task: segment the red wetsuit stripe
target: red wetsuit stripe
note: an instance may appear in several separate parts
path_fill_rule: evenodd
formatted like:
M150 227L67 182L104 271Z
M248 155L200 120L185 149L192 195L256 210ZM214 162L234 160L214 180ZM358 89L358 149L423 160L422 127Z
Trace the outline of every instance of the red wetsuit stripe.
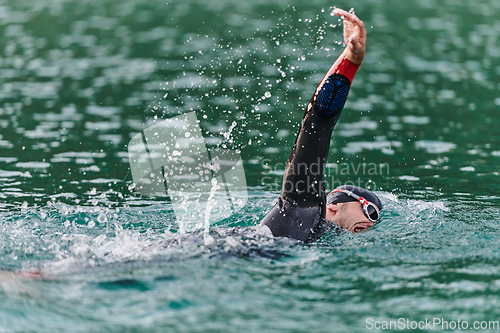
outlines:
M324 80L330 76L335 73L343 75L347 77L351 83L352 85L352 82L357 71L360 65L359 64L355 64L349 61L344 55L345 54L341 54L340 56L335 62L324 77Z
M351 62L346 58L342 56L337 59L337 61L333 64L332 68L334 68L334 73L337 73L346 76L352 84L352 82L357 71L360 65L359 64L355 64Z

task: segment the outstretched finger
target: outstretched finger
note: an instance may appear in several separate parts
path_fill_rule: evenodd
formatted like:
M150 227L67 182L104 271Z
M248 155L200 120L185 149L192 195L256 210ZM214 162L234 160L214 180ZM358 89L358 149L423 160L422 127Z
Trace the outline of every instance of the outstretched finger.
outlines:
M333 12L335 15L340 16L349 21L350 21L361 28L361 31L365 30L364 29L364 23L354 14L348 12L339 8L336 8Z

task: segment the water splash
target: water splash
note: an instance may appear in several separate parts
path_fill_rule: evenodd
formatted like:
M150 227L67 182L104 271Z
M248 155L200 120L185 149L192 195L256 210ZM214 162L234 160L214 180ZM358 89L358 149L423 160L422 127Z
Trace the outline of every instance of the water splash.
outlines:
M212 188L210 189L210 193L207 201L205 209L204 228L204 244L207 245L213 243L213 238L209 236L210 222L211 212L213 207L215 194L220 188L220 186L219 186L216 178L212 178L211 182L212 184Z

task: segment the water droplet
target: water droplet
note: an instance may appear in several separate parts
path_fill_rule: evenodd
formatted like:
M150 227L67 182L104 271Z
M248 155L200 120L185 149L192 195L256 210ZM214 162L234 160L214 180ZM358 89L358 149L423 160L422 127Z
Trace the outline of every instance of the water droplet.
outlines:
M264 97L266 98L270 98L271 96L271 94L268 90L266 93L265 91Z
M101 212L98 217L97 220L100 223L106 223L107 221L107 217L105 213L103 212Z

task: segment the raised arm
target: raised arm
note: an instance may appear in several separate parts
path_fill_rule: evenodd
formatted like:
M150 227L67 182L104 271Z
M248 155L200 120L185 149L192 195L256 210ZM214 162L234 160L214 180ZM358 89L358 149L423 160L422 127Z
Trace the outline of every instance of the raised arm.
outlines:
M319 84L308 104L295 142L286 165L281 194L276 204L262 220L261 224L268 226L275 236L283 236L303 240L312 239L318 232L325 216L326 198L324 182L324 170L329 150L332 131L341 114L353 79L365 55L366 33L363 22L354 15L337 8L334 13L344 18L344 38L346 42L346 48L329 70Z

